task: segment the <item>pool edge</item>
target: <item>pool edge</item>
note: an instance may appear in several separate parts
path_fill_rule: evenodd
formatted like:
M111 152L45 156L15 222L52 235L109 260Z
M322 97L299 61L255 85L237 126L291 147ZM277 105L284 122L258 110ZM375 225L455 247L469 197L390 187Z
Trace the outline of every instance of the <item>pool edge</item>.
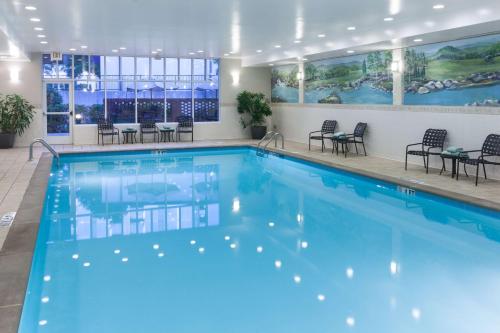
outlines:
M16 215L7 235L0 253L0 295L0 333L14 333L18 332L23 305L30 273L35 245L38 234L38 229L43 209L52 161L52 156L45 152L40 158L31 178Z

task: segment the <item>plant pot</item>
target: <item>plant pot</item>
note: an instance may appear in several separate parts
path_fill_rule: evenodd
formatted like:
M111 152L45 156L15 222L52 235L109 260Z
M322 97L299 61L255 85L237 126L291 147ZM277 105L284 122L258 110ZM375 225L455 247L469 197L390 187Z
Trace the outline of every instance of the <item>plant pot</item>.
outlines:
M0 133L0 149L3 149L12 148L14 144L15 134L13 133Z
M265 126L252 126L251 129L251 133L252 139L256 140L256 139L260 140L261 139L265 136L267 129L267 127Z

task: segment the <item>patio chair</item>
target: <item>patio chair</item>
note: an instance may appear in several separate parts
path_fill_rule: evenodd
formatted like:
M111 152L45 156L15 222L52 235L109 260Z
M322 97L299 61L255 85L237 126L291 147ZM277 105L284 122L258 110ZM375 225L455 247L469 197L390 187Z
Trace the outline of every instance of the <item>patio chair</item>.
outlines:
M342 146L342 151L347 158L347 153L349 149L348 146L350 144L355 144L356 154L359 154L357 144L361 144L363 148L365 157L367 156L366 149L364 143L364 135L367 127L367 123L360 122L356 125L353 133L331 138L333 142L332 154L335 148L338 156L339 144L343 145Z
M119 129L115 127L112 121L107 120L104 118L99 118L97 122L97 132L98 144L101 143L104 145L104 137L107 136L111 136L112 140L111 141L112 145L114 142L114 137L116 134L118 143L120 144L120 133Z
M191 135L191 140L193 143L194 137L194 130L193 121L192 117L188 116L179 116L177 119L178 124L176 134L177 132L177 141L181 141L180 138L181 138L181 134L190 133Z
M325 120L323 123L321 130L317 131L310 132L309 135L309 150L311 150L311 140L321 140L322 144L322 152L324 151L325 145L325 139L331 139L333 136L335 129L337 125L337 121L333 120ZM317 134L320 133L320 135Z
M422 156L424 162L424 166L427 174L429 170L429 157L432 155L436 155L440 156L441 152L442 152L447 133L447 131L443 129L427 129L424 135L422 142L413 144L407 145L406 149L405 164L405 170L407 170L408 155ZM408 149L413 146L419 146L422 148L417 150L410 150ZM433 152L432 149L439 149L439 151Z
M487 161L486 157L500 157L500 134L489 134L484 142L481 150L477 150L465 151L462 152L463 156L458 159L456 178L458 181L459 173L459 167L462 162L464 166L464 173L468 176L466 168L466 165L471 165L476 166L476 174L475 185L478 186L479 166L482 165L485 179L487 179L485 164L496 165L500 165L500 162L489 159ZM477 158L472 158L467 155L470 153L481 153Z
M159 142L159 134L157 126L156 128L156 124L154 121L146 120L142 120L140 124L140 137L141 143L144 143L144 135L147 135L152 134L153 136L153 142Z

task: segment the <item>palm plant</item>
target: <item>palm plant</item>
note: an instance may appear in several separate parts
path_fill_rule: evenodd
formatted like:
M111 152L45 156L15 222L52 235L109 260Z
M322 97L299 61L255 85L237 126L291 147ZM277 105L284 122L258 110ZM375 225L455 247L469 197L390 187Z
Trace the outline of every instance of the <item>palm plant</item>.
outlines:
M242 91L237 97L238 106L236 111L241 115L240 122L243 128L251 127L252 134L252 138L258 139L264 136L266 131L265 120L266 122L266 117L272 114L271 108L268 101L263 93L254 93L247 91Z
M29 126L34 116L35 110L34 112L35 107L29 102L21 96L16 94L9 94L0 98L0 148L8 148L12 147L15 135L22 135Z

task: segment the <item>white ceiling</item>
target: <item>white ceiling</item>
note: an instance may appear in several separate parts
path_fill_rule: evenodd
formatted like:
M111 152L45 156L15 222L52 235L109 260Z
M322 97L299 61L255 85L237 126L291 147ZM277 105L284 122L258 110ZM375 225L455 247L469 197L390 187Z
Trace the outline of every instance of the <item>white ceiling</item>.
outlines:
M163 56L186 56L223 57L225 53L236 52L228 56L242 58L244 65L257 65L294 60L298 57L318 58L330 54L343 54L347 49L364 50L375 47L396 47L414 43L413 39L420 37L426 42L444 40L455 35L452 29L463 27L459 34L475 35L500 30L500 1L483 0L266 0L37 0L0 0L0 29L5 35L0 34L0 56L5 50L1 48L6 37L24 52L57 51L68 52L70 48L77 48L76 53L82 52L80 45L87 45L85 52L97 54L113 54L111 50L126 47L118 54L129 55L147 55L160 48ZM446 8L439 10L432 9L435 4L444 4ZM37 11L29 11L24 8L28 5L36 6ZM33 17L41 18L41 22L35 23L29 20ZM42 27L45 31L39 32L32 30L37 26ZM44 34L47 38L38 38L36 34ZM46 45L39 44L42 39L48 41ZM394 21L383 21L387 17L392 17ZM346 30L351 26L355 26L357 30ZM301 40L300 45L293 42L297 39ZM325 34L325 38L319 38L318 34Z

